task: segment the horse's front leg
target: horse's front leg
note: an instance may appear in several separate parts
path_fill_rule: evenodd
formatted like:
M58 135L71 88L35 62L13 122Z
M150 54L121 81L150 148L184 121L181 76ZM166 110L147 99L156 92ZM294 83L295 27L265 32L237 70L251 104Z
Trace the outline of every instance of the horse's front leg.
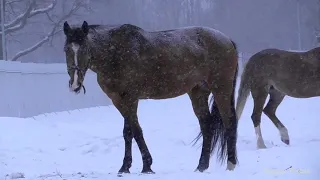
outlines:
M141 172L144 173L154 173L151 169L152 161L152 157L145 142L143 135L142 130L139 124L137 114L138 100L133 100L130 98L125 97L127 98L122 97L112 101L116 108L117 108L124 118L124 122L123 135L125 143L125 153L123 161L123 165L119 171L119 173L128 173L132 163L132 138L135 138L136 141L142 156L143 164L143 168Z
M118 173L120 174L123 173L130 173L130 170L129 170L132 164L132 142L133 136L129 121L128 119L124 119L123 136L125 143L125 152L123 162L123 164Z

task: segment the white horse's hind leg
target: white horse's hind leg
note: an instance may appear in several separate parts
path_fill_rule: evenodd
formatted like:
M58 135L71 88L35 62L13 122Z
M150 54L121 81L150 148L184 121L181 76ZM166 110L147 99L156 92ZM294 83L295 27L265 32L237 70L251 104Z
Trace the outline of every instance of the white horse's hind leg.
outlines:
M265 86L261 85L260 87L256 87L250 90L254 101L254 106L253 111L251 117L252 120L255 128L255 132L257 140L257 147L258 149L265 148L267 148L266 147L263 140L260 126L261 124L261 118L265 101L266 101L268 94L268 90Z
M277 117L276 115L276 111L278 107L283 100L285 96L286 95L282 93L274 88L270 88L269 95L270 93L270 97L269 101L263 111L270 119L277 128L279 131L281 137L281 141L286 144L289 145L290 142L289 137L288 131L287 129Z
M282 142L288 145L290 144L290 142L289 138L290 140L287 128L283 126L284 127L278 127L280 133L281 139Z
M259 124L256 128L255 126L255 132L257 140L257 148L260 149L264 149L266 148L262 135L260 126Z

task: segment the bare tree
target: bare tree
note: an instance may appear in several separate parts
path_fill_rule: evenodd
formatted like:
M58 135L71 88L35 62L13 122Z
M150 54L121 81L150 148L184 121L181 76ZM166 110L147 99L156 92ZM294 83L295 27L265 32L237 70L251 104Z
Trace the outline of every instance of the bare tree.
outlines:
M45 33L42 32L43 37L39 40L36 41L30 46L17 52L10 60L15 61L21 57L36 50L44 44L51 41L54 36L58 34L61 30L62 23L69 18L73 16L76 16L78 11L83 9L86 10L90 10L89 4L89 0L49 0L5 0L5 9L6 19L9 19L9 21L5 23L5 34L13 38L14 40L15 34L23 32L24 28L29 25L33 23L35 20L40 18L41 20L49 23L47 26L51 27L49 31ZM0 36L2 33L0 31Z

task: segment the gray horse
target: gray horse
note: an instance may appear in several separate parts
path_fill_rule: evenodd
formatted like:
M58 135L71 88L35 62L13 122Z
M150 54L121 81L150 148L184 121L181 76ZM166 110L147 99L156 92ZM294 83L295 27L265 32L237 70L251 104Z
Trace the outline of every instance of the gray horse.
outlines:
M221 137L221 143L219 148L224 150L220 157L225 160L225 152L228 156L228 162L227 169L233 170L237 162L236 149L237 127L234 98L234 93L238 64L238 53L234 42L222 33L213 29L202 27L189 27L157 32L148 32L136 26L128 24L111 26L99 25L88 25L85 20L82 25L71 27L66 21L63 28L66 38L64 49L66 57L68 72L70 78L69 83L70 89L76 93L81 91L86 73L89 68L97 74L97 81L101 88L112 101L123 117L124 121L123 135L125 144L125 150L123 164L118 173L128 173L132 163L132 139L135 139L142 155L143 164L142 173L153 173L151 168L152 162L152 157L145 142L142 131L138 121L137 110L139 99L162 99L173 98L187 93L191 100L194 112L198 119L203 137L202 151L197 169L202 172L209 167L210 151L213 147L212 140ZM214 94L217 107L222 115L209 111L208 100L210 93ZM166 125L171 126L169 120ZM219 126L213 123L220 123Z
M320 96L320 48L315 48L305 52L297 52L274 49L269 49L263 50L255 54L250 58L245 66L241 79L238 95L236 110L238 120L240 118L248 96L251 91L254 102L253 112L251 117L253 122L257 138L257 148L266 148L262 137L260 125L262 112L263 112L270 118L273 123L279 130L282 142L289 145L289 137L287 129L276 116L276 110L286 95L297 98L307 98ZM264 105L268 95L271 96L265 108Z

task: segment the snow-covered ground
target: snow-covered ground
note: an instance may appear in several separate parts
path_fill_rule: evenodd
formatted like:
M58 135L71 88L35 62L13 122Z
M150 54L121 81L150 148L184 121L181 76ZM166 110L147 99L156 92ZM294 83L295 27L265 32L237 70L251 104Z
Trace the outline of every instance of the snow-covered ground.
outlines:
M262 132L268 149L257 150L254 129L250 118L253 105L251 96L247 103L242 117L239 123L238 152L239 164L233 172L225 171L226 163L222 166L217 162L215 156L211 159L210 167L205 173L193 172L197 165L201 149L197 146L192 147L191 142L198 133L199 127L197 120L193 112L188 96L185 95L177 98L166 100L148 100L140 101L138 114L147 144L153 157L153 170L157 173L152 175L140 175L142 164L140 153L134 141L133 148L133 164L130 175L126 175L121 178L133 180L138 179L153 179L166 180L189 179L214 180L244 179L249 180L253 179L266 180L274 179L307 180L317 180L320 176L320 122L319 116L320 108L320 98L304 99L295 99L287 97L278 109L278 115L289 131L291 145L287 146L281 142L278 132L269 119L263 114L262 121ZM124 142L122 136L123 119L114 106L76 110L69 112L60 112L38 116L26 119L0 117L0 180L23 178L29 180L101 180L109 180L117 178L117 172L121 165L124 152Z

